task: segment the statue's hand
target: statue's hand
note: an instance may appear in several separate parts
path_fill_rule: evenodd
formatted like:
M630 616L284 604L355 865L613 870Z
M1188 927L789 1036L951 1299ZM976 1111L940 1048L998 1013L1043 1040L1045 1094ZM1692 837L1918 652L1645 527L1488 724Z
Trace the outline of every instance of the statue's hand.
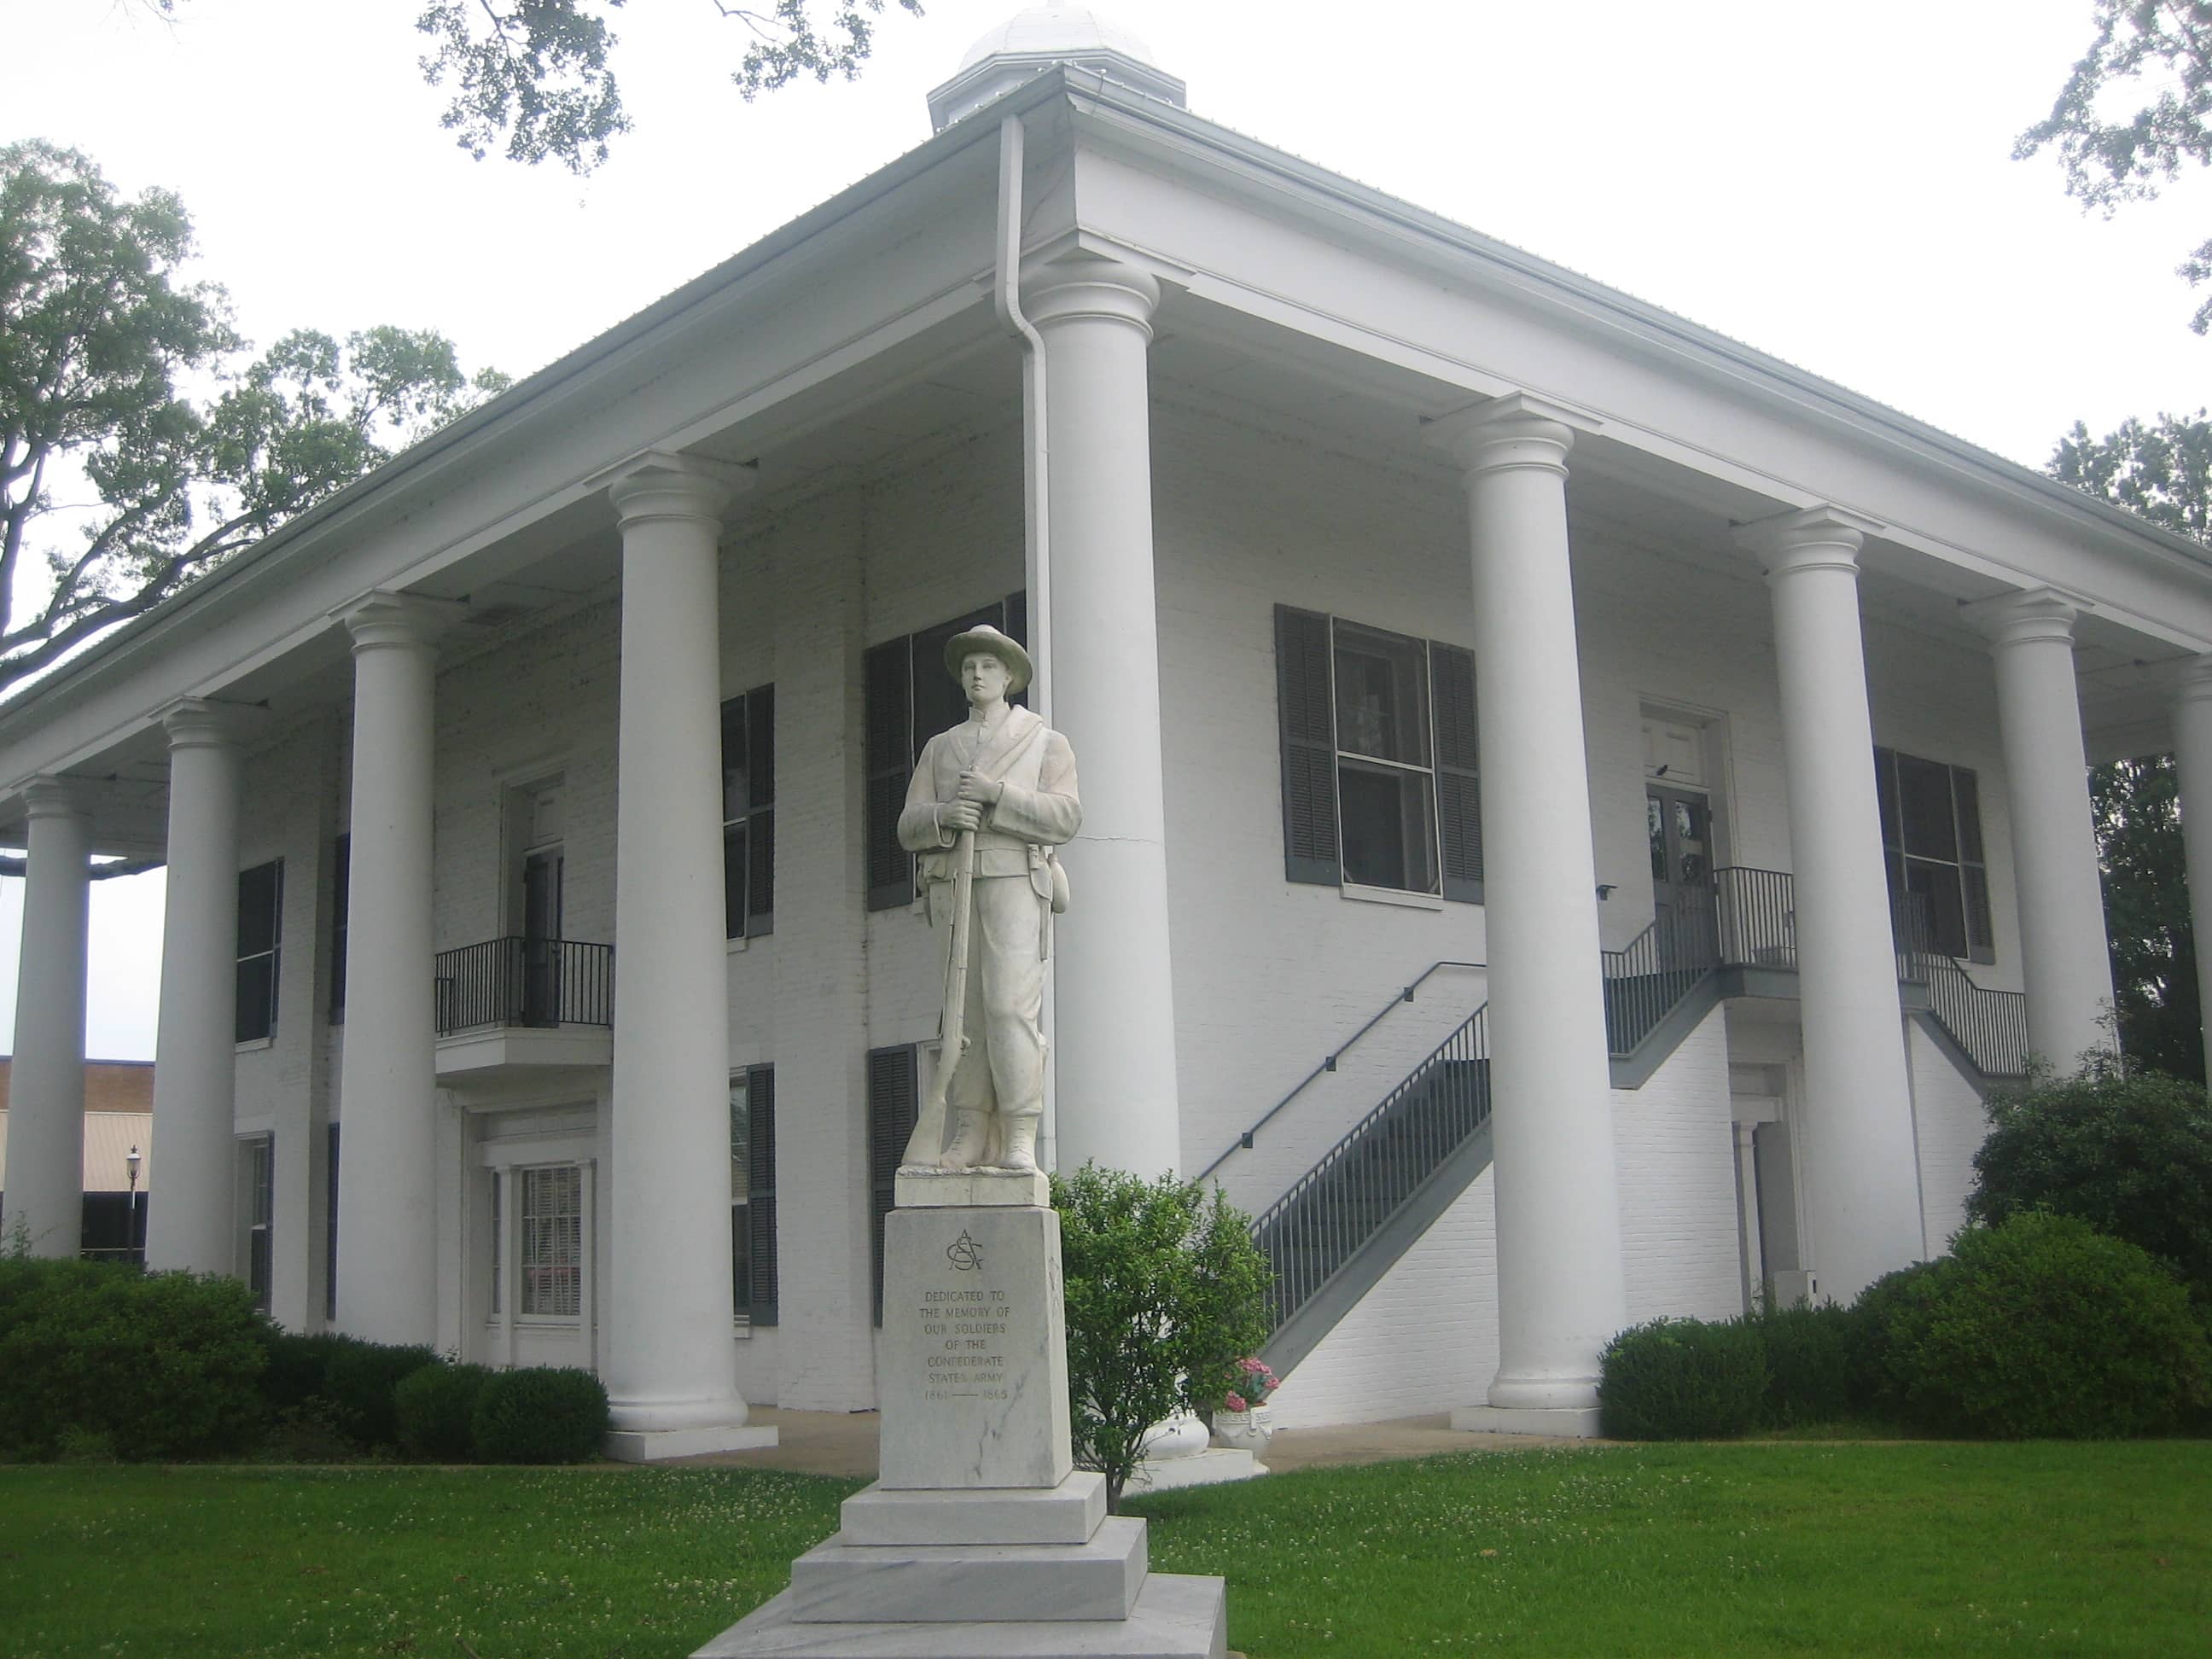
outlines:
M1006 787L1002 781L982 778L971 769L961 774L956 795L959 801L978 803L982 805L994 805L1001 799Z
M963 799L940 806L939 810L939 822L943 827L956 833L976 830L980 826L983 809L975 801Z

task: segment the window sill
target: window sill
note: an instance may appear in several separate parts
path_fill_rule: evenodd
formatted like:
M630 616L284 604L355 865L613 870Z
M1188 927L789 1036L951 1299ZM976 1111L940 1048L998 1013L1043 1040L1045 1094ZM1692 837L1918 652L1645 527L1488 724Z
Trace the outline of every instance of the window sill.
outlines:
M240 1041L234 1044L234 1052L240 1054L264 1051L274 1048L276 1040L272 1033L270 1036Z
M740 953L750 948L750 939L743 936L736 938L726 939L725 944L726 955L733 955Z
M1338 889L1343 897L1358 901L1441 912L1447 902L1441 895L1418 893L1400 890L1345 883Z

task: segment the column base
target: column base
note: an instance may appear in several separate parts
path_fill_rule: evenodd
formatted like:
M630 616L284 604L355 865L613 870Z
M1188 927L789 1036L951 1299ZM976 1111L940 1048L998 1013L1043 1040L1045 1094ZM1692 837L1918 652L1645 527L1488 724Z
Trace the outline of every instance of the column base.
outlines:
M780 1431L772 1426L735 1424L662 1430L618 1430L609 1432L603 1444L604 1454L613 1460L632 1462L647 1462L720 1452L754 1449L776 1446Z
M1142 1460L1128 1477L1127 1490L1132 1495L1254 1479L1270 1473L1249 1449L1210 1447L1194 1455L1159 1461Z
M1451 1413L1450 1427L1460 1431L1582 1438L1596 1438L1601 1434L1598 1407L1500 1407L1484 1405L1455 1408Z

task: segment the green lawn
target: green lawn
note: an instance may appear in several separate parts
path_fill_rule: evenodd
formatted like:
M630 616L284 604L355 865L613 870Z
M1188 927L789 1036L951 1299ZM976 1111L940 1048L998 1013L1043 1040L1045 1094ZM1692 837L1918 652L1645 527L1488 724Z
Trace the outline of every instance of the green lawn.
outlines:
M1231 1644L1257 1658L1497 1651L1532 1655L2212 1653L2212 1442L2118 1444L1756 1444L1535 1452L1319 1471L1144 1500L1157 1570L1224 1573L1231 1583ZM790 1558L828 1532L850 1483L748 1471L73 1468L0 1468L0 1651L15 1659L97 1655L616 1656L676 1659L783 1583Z

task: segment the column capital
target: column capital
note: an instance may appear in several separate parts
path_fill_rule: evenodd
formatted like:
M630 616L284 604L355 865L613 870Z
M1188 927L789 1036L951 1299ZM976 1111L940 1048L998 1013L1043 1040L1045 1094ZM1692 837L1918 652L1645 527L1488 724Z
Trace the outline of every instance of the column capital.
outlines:
M2092 607L2088 600L2056 587L2044 586L1960 605L1960 616L1990 638L1993 648L2038 641L2072 644L2075 619Z
M1162 295L1158 281L1144 269L1127 262L1082 252L1025 268L1021 276L1021 301L1029 319L1040 329L1079 319L1104 319L1123 323L1152 338L1151 319Z
M2212 702L2212 654L2200 654L2181 660L2174 674L2172 689L2174 703Z
M93 787L89 781L41 774L25 780L19 785L28 819L83 819L88 817L92 805Z
M155 711L153 718L165 731L171 751L189 748L237 748L252 731L267 720L268 710L263 707L183 696Z
M334 619L343 623L352 635L354 653L387 647L430 647L466 611L462 603L375 589L330 612Z
M1578 434L1594 434L1603 426L1602 418L1591 412L1518 389L1425 422L1424 441L1450 454L1469 475L1533 467L1565 474L1566 457Z
M1824 503L1737 526L1730 532L1738 545L1762 557L1769 580L1810 569L1840 569L1856 575L1859 552L1866 537L1884 528L1878 520Z
M593 481L605 489L617 511L619 526L625 531L637 523L671 519L708 521L720 527L723 511L733 499L751 488L757 476L752 468L661 450L646 450L629 458Z

